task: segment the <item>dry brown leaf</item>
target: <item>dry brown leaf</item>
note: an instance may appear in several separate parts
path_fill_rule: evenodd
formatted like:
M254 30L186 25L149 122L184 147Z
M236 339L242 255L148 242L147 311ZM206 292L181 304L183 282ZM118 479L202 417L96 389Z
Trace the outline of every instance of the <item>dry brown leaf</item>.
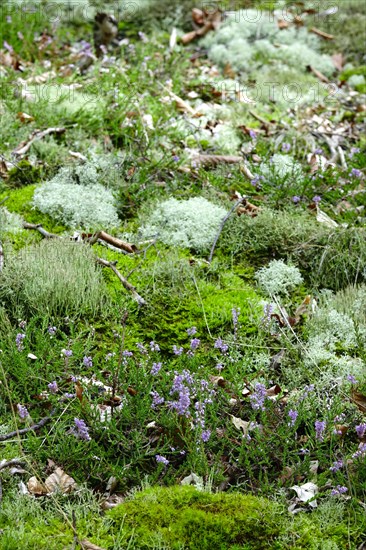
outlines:
M104 510L108 510L113 508L120 504L125 500L123 496L119 494L111 494L106 500L101 503L101 508Z
M236 76L236 74L229 62L227 62L223 70L223 74L229 78L233 78L233 80Z
M79 400L81 404L83 400L83 388L79 381L76 381L75 386L75 387L76 396Z
M45 483L46 493L53 493L59 491L63 494L67 494L72 492L76 487L76 483L74 479L67 474L59 467L50 475L50 476L46 478Z
M365 412L366 412L366 396L360 392L354 389L353 388L351 395L352 400L356 405L360 411Z
M31 146L35 141L43 138L48 135L53 134L51 133L61 134L65 132L65 128L49 128L42 131L36 130L32 133L28 139L22 142L14 149L13 154L18 156L18 157L22 156L27 153Z
M192 10L192 19L194 24L201 26L204 24L205 20L205 15L202 9L194 8Z
M27 486L29 493L36 495L44 495L48 493L47 489L44 484L43 484L34 476L33 476L27 481Z
M242 430L244 435L246 435L248 434L251 422L245 421L240 418L230 415L231 417L232 422L234 425L238 430Z
M79 541L79 543L82 549L85 550L105 550L105 549L92 543L86 539L82 539L84 540Z
M298 323L300 319L300 316L311 311L312 297L311 295L307 295L304 299L302 303L297 308L295 311L294 316L294 317Z
M290 25L289 22L282 19L278 19L277 22L278 28L282 30L283 29L287 29L289 26Z
M333 220L324 212L317 206L316 211L317 209L316 219L319 223L323 223L326 226L331 228L338 227L338 223Z
M344 60L342 53L335 53L331 56L334 67L339 71L341 71L343 70Z
M251 217L256 217L260 211L261 209L255 205L254 205L247 200L245 200L243 204L243 205L238 206L237 210L236 211L238 215L243 215L241 214L247 215Z
M281 391L280 385L276 384L275 385L267 389L266 392L267 397L271 398L275 398Z
M34 117L23 112L18 112L17 114L17 118L23 123L28 123L34 121Z

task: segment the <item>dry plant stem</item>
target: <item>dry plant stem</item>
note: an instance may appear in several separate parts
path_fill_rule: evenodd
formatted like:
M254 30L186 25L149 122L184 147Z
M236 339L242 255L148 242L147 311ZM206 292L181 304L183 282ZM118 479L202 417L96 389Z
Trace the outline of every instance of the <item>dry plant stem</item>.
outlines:
M0 435L0 441L5 441L19 436L27 433L31 431L35 431L38 430L48 423L52 418L56 411L57 410L53 409L50 414L50 415L42 419L42 420L35 424L26 428L18 430L16 430L7 434Z
M135 253L137 250L136 246L128 243L110 235L103 231L99 231L92 236L89 240L89 244L93 244L99 240L99 239L109 244L118 249L124 250L131 254Z
M32 224L25 222L23 224L23 228L26 229L33 230L37 230L43 237L48 238L60 238L60 236L52 233L50 233L43 228L41 224Z
M4 254L2 244L0 241L0 274L3 269L4 265Z
M13 155L21 156L27 153L33 143L37 140L41 139L50 134L55 133L60 134L65 132L66 128L49 128L43 131L37 130L32 133L28 140L24 141L18 145L18 147L13 151Z
M218 240L220 236L225 224L234 210L247 199L245 197L241 197L233 206L221 222L218 233L217 233L212 246L208 260L209 263L211 263L215 248Z
M24 467L25 463L25 461L19 458L15 458L8 461L2 462L0 462L0 470L2 470L8 467L18 466L20 467Z
M133 297L137 302L141 306L146 305L146 301L138 294L134 286L130 283L127 280L118 270L116 267L116 261L107 261L101 258L96 258L97 262L104 267L109 267L117 276L120 280L124 287L131 292Z

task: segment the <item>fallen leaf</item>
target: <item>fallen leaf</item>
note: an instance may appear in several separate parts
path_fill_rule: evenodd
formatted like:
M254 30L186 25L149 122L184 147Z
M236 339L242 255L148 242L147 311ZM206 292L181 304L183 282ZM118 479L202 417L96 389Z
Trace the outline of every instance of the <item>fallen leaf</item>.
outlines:
M194 485L198 490L203 490L204 486L203 478L192 472L191 474L187 476L181 481L181 485L186 486L190 485Z
M59 491L63 494L67 494L72 492L77 486L75 481L72 477L67 474L59 467L48 477L47 477L44 484L47 492L52 493Z
M17 118L23 123L28 123L34 121L34 117L23 112L18 112L17 114Z
M296 485L290 488L295 491L298 497L301 502L307 502L314 498L314 497L318 492L318 486L312 482L308 482L300 486ZM312 508L316 508L317 504L315 500L312 500L309 504Z
M83 550L105 550L105 549L92 543L86 539L84 539L80 541L80 545Z
M34 476L33 476L28 480L27 485L28 492L35 495L43 495L47 494L47 488Z
M365 412L366 412L366 396L360 392L354 389L353 388L351 395L352 400L356 405L360 411Z
M242 430L244 435L246 436L248 433L250 428L251 422L245 421L240 418L230 415L231 417L232 422L237 429Z
M338 223L333 220L324 212L317 205L316 212L317 210L316 218L319 223L323 223L326 226L331 228L338 227Z
M112 494L105 500L101 503L101 508L104 510L108 510L113 508L120 504L125 500L123 496L118 494Z
M83 400L83 388L79 381L76 381L75 386L75 387L76 396L79 400L81 404Z
M37 360L37 356L31 353L30 352L27 356L28 358L33 360Z

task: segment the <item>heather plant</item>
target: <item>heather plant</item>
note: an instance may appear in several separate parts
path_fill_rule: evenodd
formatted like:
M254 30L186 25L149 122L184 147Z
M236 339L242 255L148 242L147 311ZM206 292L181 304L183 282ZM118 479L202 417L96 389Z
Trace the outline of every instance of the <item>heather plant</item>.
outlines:
M22 313L27 315L36 312L41 312L50 316L65 315L82 315L87 313L94 315L108 305L107 293L100 270L95 263L95 257L92 250L83 244L64 241L52 240L33 245L16 253L9 251L6 264L0 278L0 295L13 316Z

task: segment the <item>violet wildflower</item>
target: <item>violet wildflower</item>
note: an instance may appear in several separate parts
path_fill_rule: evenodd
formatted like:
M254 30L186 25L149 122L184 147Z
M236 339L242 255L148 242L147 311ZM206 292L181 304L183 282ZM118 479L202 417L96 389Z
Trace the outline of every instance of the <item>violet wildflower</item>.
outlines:
M264 404L266 397L266 389L264 385L258 382L255 386L255 393L254 393L249 397L251 404L252 408L255 410L260 410L264 411L265 409Z
M184 416L189 417L190 415L189 408L191 403L190 394L189 388L183 385L179 392L179 397L177 401L172 401L168 403L171 409L175 409L180 416Z
M197 333L197 329L194 325L193 327L187 329L186 331L189 336L192 336L196 334Z
M83 361L83 365L88 368L91 368L93 366L92 357L88 356L84 356Z
M323 154L323 149L321 148L317 148L314 150L314 154L319 154L319 155Z
M75 426L76 428L75 435L81 439L87 441L91 440L91 438L89 434L87 425L85 424L84 420L76 418L74 418Z
M300 398L299 400L300 402L306 399L312 391L314 391L315 386L313 385L315 384L309 384L311 385L306 385L304 388L303 394Z
M349 154L349 158L351 158L356 154L360 152L360 148L356 147L352 147Z
M17 408L20 418L24 419L28 417L29 415L29 413L26 407L20 404L17 404Z
M9 15L7 15L6 18L7 23L11 23L12 21L12 17Z
M338 496L347 492L348 490L348 488L344 486L338 485L331 491L331 496Z
M73 354L72 350L68 349L62 349L61 352L66 358L67 356L67 358L72 356Z
M312 201L316 204L317 204L321 201L321 197L317 195L315 195L312 199Z
M172 160L175 162L179 162L180 158L178 155L173 155Z
M178 348L176 345L173 345L173 353L178 356L180 356L183 352L183 348L181 347Z
M206 443L210 438L211 434L211 431L209 430L204 430L201 435L201 437L202 441Z
M133 352L132 352L128 350L124 350L122 353L123 357L131 357L133 356Z
M155 375L154 376L158 374L162 366L162 363L160 362L156 362L158 363L153 363L150 373L151 375Z
M12 53L14 51L12 46L6 41L4 39L3 44L4 48L9 52Z
M316 435L316 439L320 441L323 441L324 439L324 433L326 426L326 421L320 421L316 420L314 425L315 427Z
M286 142L282 144L282 151L286 153L288 153L291 149L291 144Z
M110 353L106 354L105 359L107 361L111 360L115 355L115 353L113 352L108 352Z
M26 337L25 334L21 333L18 333L15 340L16 346L19 352L23 351L24 349L23 341L25 338Z
M357 384L357 380L352 374L348 374L347 376L347 380L352 384Z
M47 329L50 336L54 336L57 330L57 328L52 326L49 326L48 329Z
M49 391L54 394L57 393L58 389L58 386L56 381L54 381L50 383L49 382L48 387Z
M249 135L252 140L255 140L257 138L257 134L256 133L253 129L249 129Z
M153 341L150 342L150 347L151 351L160 351L160 348L158 344Z
M344 466L343 461L340 460L338 461L333 462L333 466L328 469L333 473L336 473L338 471Z
M238 328L238 324L240 312L240 308L232 308L231 313L232 313L232 317L234 329L235 336Z
M164 397L160 396L158 392L154 391L153 391L149 394L151 395L153 400L152 403L151 407L154 409L159 405L163 404L165 400L164 401Z
M362 176L362 171L356 168L352 168L351 172L351 176L357 178L361 178Z
M301 200L301 198L300 197L295 195L295 196L292 197L292 201L294 204L298 204Z
M271 317L273 313L274 309L274 308L273 304L267 303L263 305L263 317L261 318L261 322L266 326L268 326L269 325L271 321Z
M229 347L226 343L224 343L220 336L215 342L214 346L215 348L220 350L222 353L226 353L228 351Z
M146 354L146 349L142 343L136 343L136 346L140 352L140 353L145 354Z
M62 396L67 399L71 399L77 396L76 395L75 393L71 393L67 392Z
M298 412L295 410L290 409L288 413L289 419L290 417L290 423L289 421L288 426L293 427L295 424L296 420L298 416Z
M364 437L366 433L366 423L362 423L358 425L355 428L357 435L360 439Z
M20 327L23 331L24 330L27 324L28 323L24 320L20 320L22 321L19 321L19 329Z
M264 176L260 175L257 175L252 178L250 183L255 187L257 186L260 187L260 181L265 179Z
M218 363L215 368L220 372L224 369L224 365L222 363Z
M193 351L195 351L198 347L200 344L200 339L196 338L192 339L190 344L192 352Z
M164 456L156 454L155 456L157 463L160 463L166 466L169 464L169 460L164 457Z
M366 455L366 443L360 443L360 444L357 451L351 457L355 459L362 458Z

